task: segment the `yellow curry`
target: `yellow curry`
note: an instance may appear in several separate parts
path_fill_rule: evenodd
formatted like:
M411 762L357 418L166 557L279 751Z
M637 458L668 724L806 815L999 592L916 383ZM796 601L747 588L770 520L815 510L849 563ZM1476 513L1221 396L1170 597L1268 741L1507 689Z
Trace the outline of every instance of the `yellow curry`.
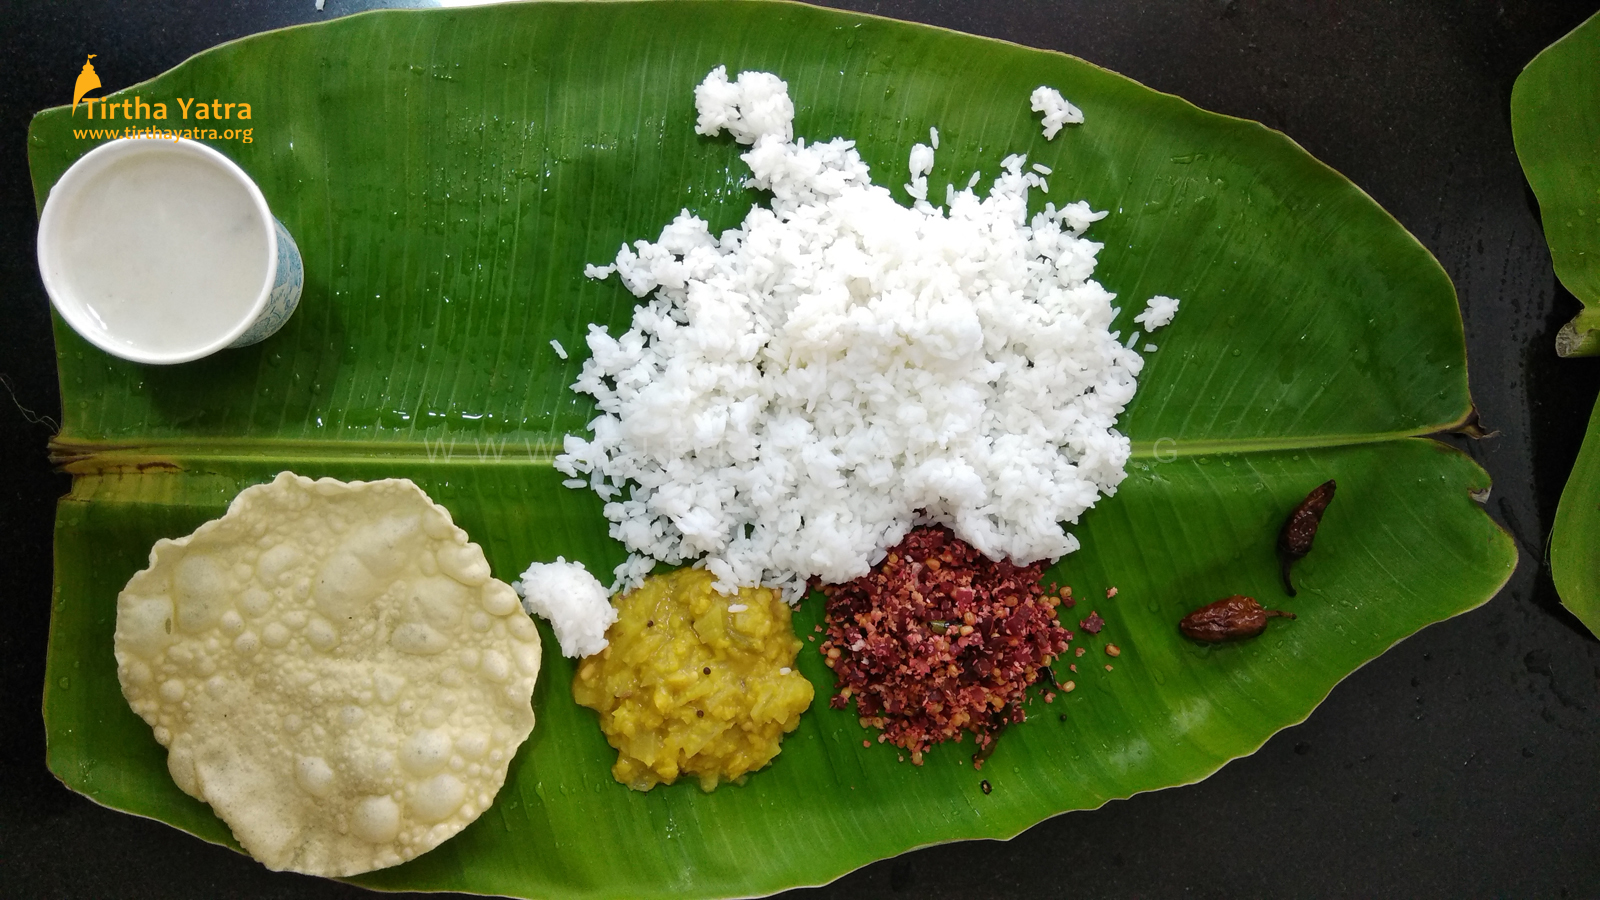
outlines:
M765 767L778 753L783 734L793 731L814 697L812 684L792 668L801 644L792 632L790 610L775 590L743 588L737 595L721 595L712 588L713 576L703 570L686 569L655 577L617 600L619 619L607 630L608 648L582 661L573 687L577 703L597 710L609 743L620 752L612 773L618 781L643 792L686 773L698 777L702 790L713 790L721 780L742 781L746 773Z

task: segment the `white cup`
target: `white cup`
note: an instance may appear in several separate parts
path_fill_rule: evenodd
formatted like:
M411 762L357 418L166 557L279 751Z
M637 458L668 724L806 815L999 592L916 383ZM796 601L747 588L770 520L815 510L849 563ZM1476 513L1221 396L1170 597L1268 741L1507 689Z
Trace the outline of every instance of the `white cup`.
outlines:
M283 326L298 304L304 277L300 252L288 232L272 215L258 187L238 165L213 148L188 139L132 138L112 141L90 151L74 163L52 187L42 213L37 243L39 264L46 291L59 314L80 335L109 354L140 363L169 364L196 360L225 348L242 347L264 340Z

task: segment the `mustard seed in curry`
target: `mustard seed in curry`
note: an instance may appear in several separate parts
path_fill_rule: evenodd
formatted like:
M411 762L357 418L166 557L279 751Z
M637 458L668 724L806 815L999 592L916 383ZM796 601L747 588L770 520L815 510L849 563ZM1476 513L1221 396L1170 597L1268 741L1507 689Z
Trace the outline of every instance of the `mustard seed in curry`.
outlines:
M652 578L617 600L619 619L607 630L608 648L581 661L573 686L576 702L599 712L603 732L619 756L611 771L618 781L640 791L675 782L682 773L697 776L702 790L711 791L722 781L742 782L746 774L764 767L778 754L783 734L793 731L814 697L811 683L792 668L801 644L792 631L790 611L775 590L746 588L726 597L712 589L713 576L701 569L686 569Z

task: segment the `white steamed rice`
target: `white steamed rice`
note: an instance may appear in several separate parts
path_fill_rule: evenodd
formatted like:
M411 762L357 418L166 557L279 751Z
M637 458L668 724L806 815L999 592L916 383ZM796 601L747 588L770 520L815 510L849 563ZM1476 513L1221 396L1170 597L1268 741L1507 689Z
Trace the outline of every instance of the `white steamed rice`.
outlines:
M605 500L611 534L634 554L617 571L619 590L639 582L657 560L675 565L698 558L723 590L765 583L797 601L810 577L837 584L864 574L916 524L943 523L990 558L1055 559L1079 546L1062 528L1122 481L1130 443L1112 425L1132 395L1143 360L1111 331L1114 296L1091 278L1101 245L1081 236L1102 214L1080 201L1027 216L1028 192L1046 187L1021 155L1005 158L987 197L948 186L943 210L925 200L934 147L917 144L909 161L918 199L907 209L872 180L852 141L796 142L786 84L769 73L744 72L732 83L719 66L695 92L701 134L728 130L743 145L752 187L772 192L771 208L754 206L740 227L716 236L686 209L652 241L623 245L612 265L586 267L591 278L615 275L640 299L629 330L618 338L592 324L587 341L592 354L573 388L595 397L599 410L590 439L569 435L556 464L572 485L587 484Z
M541 616L550 622L565 657L578 658L594 654L609 646L604 632L618 619L618 611L610 604L607 590L580 562L568 562L559 555L554 563L533 563L512 586L523 599L523 606L529 614Z
M1151 298L1147 303L1146 308L1135 317L1135 322L1143 326L1149 331L1153 331L1170 323L1174 318L1179 306L1179 299L1158 295Z
M1030 100L1032 111L1043 113L1042 120L1043 135L1048 140L1052 140L1065 124L1082 124L1084 120L1083 112L1065 99L1059 91L1047 86L1040 86L1033 91Z

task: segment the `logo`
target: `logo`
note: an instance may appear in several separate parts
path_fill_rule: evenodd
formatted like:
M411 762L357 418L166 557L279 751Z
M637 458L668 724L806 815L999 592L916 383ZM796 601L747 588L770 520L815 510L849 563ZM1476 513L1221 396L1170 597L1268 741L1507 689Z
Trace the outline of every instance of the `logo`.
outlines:
M85 108L87 120L120 121L116 126L73 128L74 138L99 141L126 138L141 138L239 141L247 144L253 142L253 112L251 102L225 102L222 98L170 97L176 116L169 116L169 103L158 99L148 101L139 95L115 97L88 97L87 93L103 87L91 61L97 54L89 54L75 83L71 115L75 116L80 102Z
M73 99L72 114L75 115L77 105L89 91L100 88L102 84L90 61L97 55L89 53L83 68L77 78L75 85Z

